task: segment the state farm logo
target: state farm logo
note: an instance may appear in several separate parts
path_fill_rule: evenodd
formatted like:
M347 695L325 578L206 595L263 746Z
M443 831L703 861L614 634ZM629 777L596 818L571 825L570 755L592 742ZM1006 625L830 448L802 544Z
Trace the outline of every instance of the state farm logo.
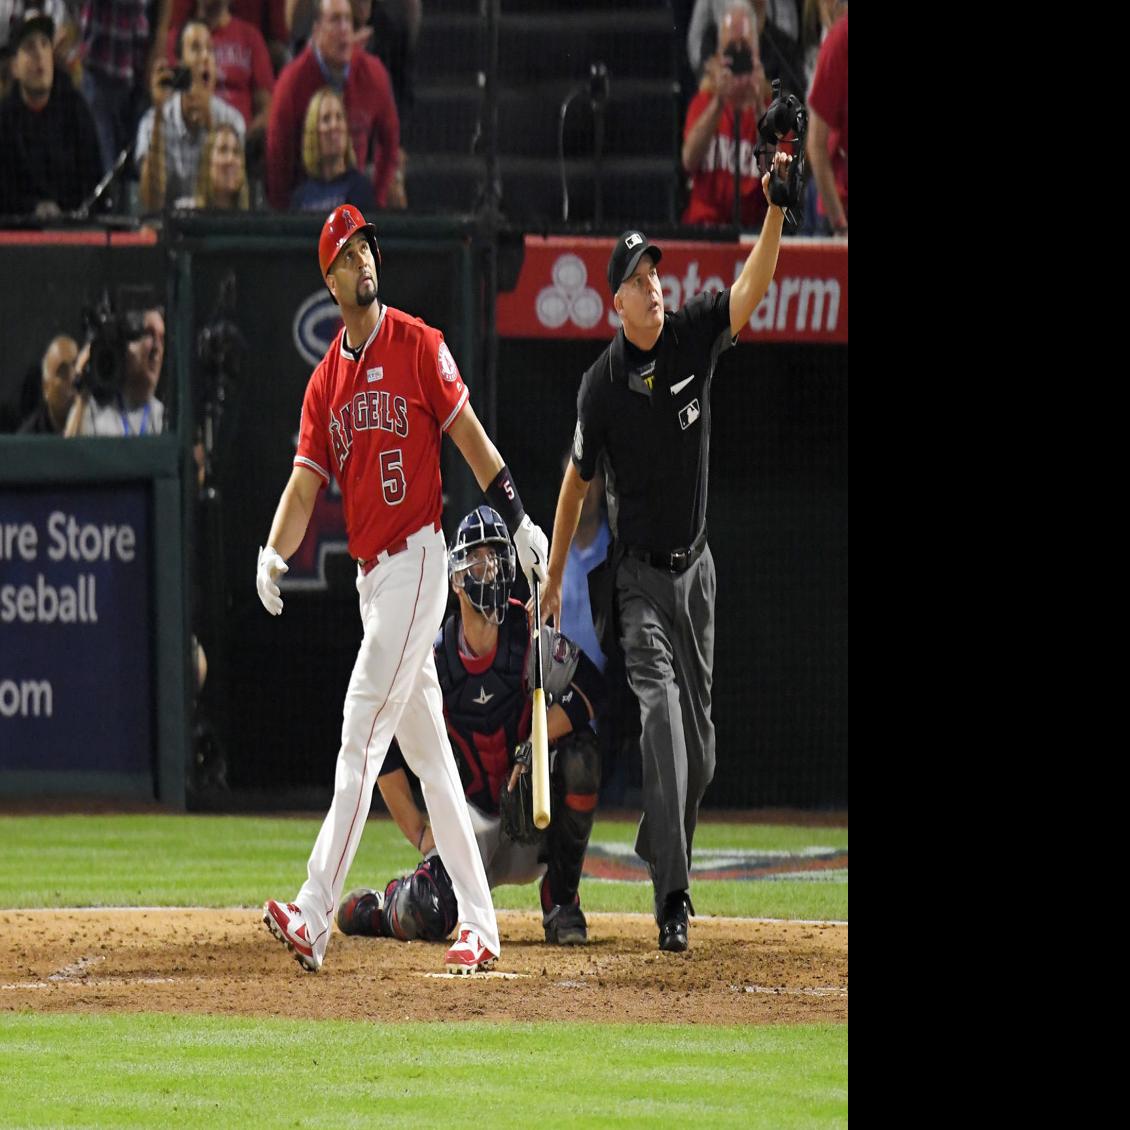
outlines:
M309 296L299 307L295 315L292 328L293 340L297 351L308 364L315 366L320 362L341 328L340 310L327 290L323 289Z
M551 271L553 285L543 288L536 298L536 311L539 322L548 329L558 329L570 320L581 329L590 329L599 324L604 308L599 293L587 285L587 268L582 259L573 253L558 256Z

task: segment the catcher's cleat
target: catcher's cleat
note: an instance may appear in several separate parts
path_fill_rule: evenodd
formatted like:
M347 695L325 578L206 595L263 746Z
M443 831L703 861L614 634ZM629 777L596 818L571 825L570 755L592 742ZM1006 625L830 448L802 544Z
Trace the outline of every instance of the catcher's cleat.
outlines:
M659 948L664 951L678 953L688 950L688 910L690 915L695 914L687 891L675 891L667 896L659 923Z
M448 972L459 974L468 974L491 969L498 958L484 944L476 931L469 929L460 929L457 942L445 953L445 966Z
M266 902L263 909L263 920L272 934L291 952L302 967L309 972L316 972L321 968L322 960L315 955L309 933L309 927L300 908L295 903L281 904L273 899Z
M587 922L579 902L579 896L575 894L571 903L563 905L552 903L544 876L540 885L544 929L546 943L552 945L582 945L587 943Z
M384 901L384 893L368 888L357 888L350 892L341 902L336 913L336 921L338 928L344 935L380 936L380 924Z

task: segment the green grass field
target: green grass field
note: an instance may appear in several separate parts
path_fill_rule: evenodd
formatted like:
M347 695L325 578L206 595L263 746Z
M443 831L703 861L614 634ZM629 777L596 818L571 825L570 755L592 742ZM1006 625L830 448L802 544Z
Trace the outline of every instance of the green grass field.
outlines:
M184 815L0 816L5 865L0 872L0 907L125 906L257 907L266 897L291 898L304 879L306 859L320 825L319 819ZM699 882L694 887L695 908L702 914L847 921L847 881ZM707 823L696 834L696 847L760 850L794 850L814 846L847 849L848 829ZM418 857L389 819L370 819L346 885L383 886L388 879L413 865ZM649 912L652 896L647 883L589 882L583 884L584 907L593 910ZM597 820L592 839L594 843L632 843L636 832L633 822ZM532 887L499 887L494 896L499 909L532 909L537 903Z
M595 1127L690 1125L698 1127L830 1128L847 1126L847 1025L728 1027L649 1025L310 1022L165 1015L44 1015L0 1011L0 1127L89 1126L365 1126L532 1127L536 1124ZM112 905L257 906L266 896L290 897L300 884L319 821L311 818L134 815L0 816L5 861L0 873L0 909ZM847 920L847 875L819 881L701 882L693 890L699 913L832 920ZM700 848L791 850L814 846L847 849L847 829L705 823L695 839ZM389 821L373 820L367 828L348 883L377 885L414 862L414 853ZM587 910L649 911L650 887L644 883L586 882L581 889ZM632 842L635 825L598 819L594 843ZM537 897L532 887L496 891L498 907L532 909Z

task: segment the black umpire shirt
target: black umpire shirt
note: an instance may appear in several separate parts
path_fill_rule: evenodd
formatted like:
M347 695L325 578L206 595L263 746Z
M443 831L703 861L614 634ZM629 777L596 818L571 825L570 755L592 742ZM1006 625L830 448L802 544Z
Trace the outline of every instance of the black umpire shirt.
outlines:
M581 380L572 459L582 480L591 481L603 452L610 526L614 538L626 545L664 553L690 547L705 527L710 429L710 385L719 354L732 343L729 308L730 290L697 295L675 314L666 313L664 327L654 348L645 354L625 339L623 328Z

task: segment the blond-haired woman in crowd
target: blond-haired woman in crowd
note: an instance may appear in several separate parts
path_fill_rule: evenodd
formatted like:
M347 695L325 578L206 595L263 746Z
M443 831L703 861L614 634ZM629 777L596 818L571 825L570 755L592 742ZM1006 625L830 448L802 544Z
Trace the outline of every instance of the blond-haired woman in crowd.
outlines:
M196 207L202 209L247 210L249 206L249 192L243 143L234 128L222 123L209 134L202 153L197 186Z
M371 180L358 169L356 155L349 134L344 104L340 96L331 87L324 87L313 95L307 109L303 133L302 160L308 178L295 188L291 198L291 209L327 213L339 205L349 203L364 211L376 208Z

